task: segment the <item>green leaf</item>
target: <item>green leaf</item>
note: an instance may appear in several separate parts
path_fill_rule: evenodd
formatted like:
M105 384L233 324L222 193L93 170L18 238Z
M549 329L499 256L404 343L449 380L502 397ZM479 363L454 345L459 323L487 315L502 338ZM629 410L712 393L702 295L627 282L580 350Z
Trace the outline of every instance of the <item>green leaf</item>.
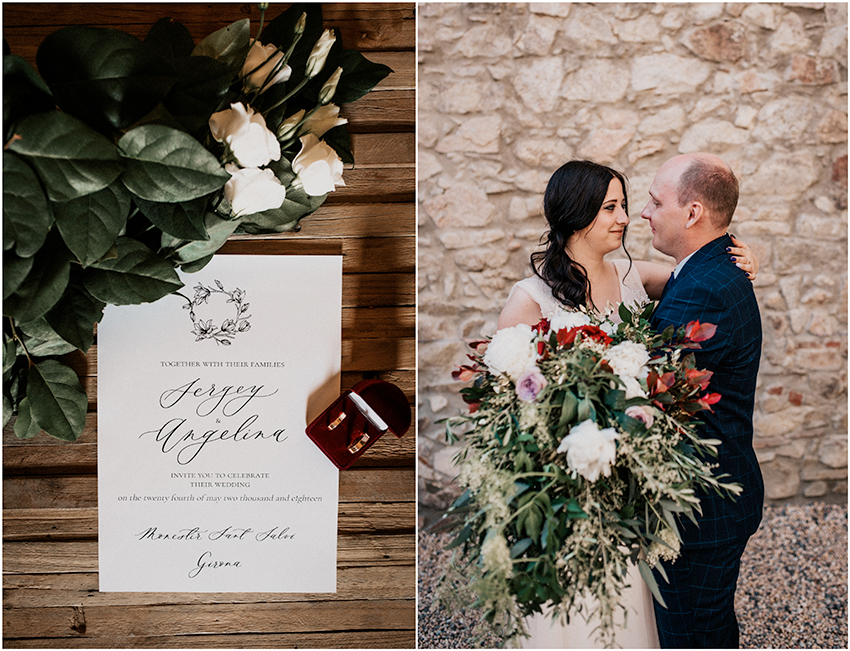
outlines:
M165 59L170 60L183 57L188 57L191 53L195 46L194 41L188 29L181 23L169 17L165 17L160 19L152 26L144 40L144 46L156 53Z
M640 573L644 581L659 604L665 608L667 608L666 604L661 595L656 581L647 563L643 560L639 559L638 564Z
M183 285L172 266L139 242L130 238L122 237L117 240L117 257L95 263L84 272L84 287L94 297L103 302L118 305L138 304L155 301L179 289Z
M530 538L524 538L516 543L512 546L510 551L510 555L512 559L518 558L520 556L533 544L533 540Z
M180 265L181 270L187 273L195 273L199 271L212 261L214 254L209 255L204 257L197 260Z
M121 178L125 185L132 193L146 200L157 202L183 202L207 195L223 187L230 176L222 167L217 159L197 141L186 133L165 126L149 124L132 129L120 139L118 145L127 162L127 169Z
M94 325L100 321L103 315L105 303L91 296L84 287L72 281L61 299L45 316L47 323L54 329L57 334L83 352L87 352L93 343L94 335Z
M203 196L193 200L179 203L171 203L153 202L135 197L135 202L142 213L156 226L161 230L176 238L186 240L205 240L210 239L205 229L204 218L208 201L207 197Z
M49 198L53 201L66 201L104 189L121 174L123 166L117 150L111 142L72 116L61 112L35 114L21 121L15 130L15 135L8 148L26 157L36 169Z
M564 392L564 397L561 414L558 425L560 427L572 422L575 420L578 408L578 399L572 391L568 387Z
M72 26L61 29L44 39L37 53L37 64L40 72L53 93L57 103L64 111L77 117L99 131L108 133L115 129L125 129L146 114L164 98L177 79L173 67L151 48L147 48L136 38L120 30L83 26Z
M97 192L64 202L54 204L57 226L67 246L81 264L86 267L101 259L109 250L126 224L130 208L130 195L119 181Z
M344 50L341 64L343 69L333 102L339 105L352 102L367 94L370 90L393 71L388 66L368 61L358 50Z
M87 398L74 371L67 366L55 360L48 360L34 365L30 368L27 386L27 397L30 401L32 417L45 432L54 437L64 440L73 441L77 439L84 429L87 406Z
M206 257L218 250L241 223L241 219L231 220L224 220L212 213L207 213L205 220L206 231L211 239L204 241L199 240L184 244L175 250L174 258L178 265L196 261Z
M3 372L4 376L12 369L17 359L17 346L15 340L4 331L3 362Z
M605 405L616 411L623 411L625 408L625 391L619 390L611 390L606 393L604 400Z
M59 236L48 238L45 245L34 257L34 263L26 278L11 295L3 301L3 314L12 317L20 322L31 321L43 315L59 301L68 283L70 274L70 262L63 245L54 241Z
M26 278L33 266L34 257L21 258L10 251L3 253L3 298L6 299L19 288Z
M14 432L17 438L22 439L27 439L32 438L40 432L41 428L32 416L30 406L30 402L28 397L24 397L18 404L18 415L14 425Z
M2 397L3 399L2 407L3 411L3 428L9 422L13 414L14 407L10 398L4 393Z
M21 57L12 55L4 55L3 61L4 65L3 78L4 91L3 96L3 110L4 142L8 141L11 136L15 123L26 116L37 113L53 111L55 107L55 103L46 85L31 65Z
M3 152L3 244L4 252L12 249L21 257L26 258L34 255L43 244L53 220L53 216L38 178L33 170L18 156L10 152Z
M205 37L192 51L192 56L206 56L221 62L230 67L241 67L247 55L250 41L250 20L246 18L235 22Z

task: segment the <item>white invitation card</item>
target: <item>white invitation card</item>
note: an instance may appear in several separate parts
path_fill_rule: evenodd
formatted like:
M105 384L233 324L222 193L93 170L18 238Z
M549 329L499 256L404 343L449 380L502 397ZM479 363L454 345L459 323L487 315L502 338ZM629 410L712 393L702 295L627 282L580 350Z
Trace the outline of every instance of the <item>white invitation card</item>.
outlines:
M101 591L229 592L336 592L338 470L306 435L305 427L337 398L340 390L342 256L284 256L218 255L198 273L180 275L186 286L179 293L139 306L108 306L98 330L98 448L99 574Z

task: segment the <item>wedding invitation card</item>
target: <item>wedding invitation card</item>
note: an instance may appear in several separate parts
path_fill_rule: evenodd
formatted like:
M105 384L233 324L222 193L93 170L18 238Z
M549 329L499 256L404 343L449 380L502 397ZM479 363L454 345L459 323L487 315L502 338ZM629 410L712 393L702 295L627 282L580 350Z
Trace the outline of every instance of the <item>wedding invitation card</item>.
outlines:
M337 398L340 392L342 256L268 256L218 255L198 273L181 275L185 288L154 303L135 306L108 306L98 330L98 440L99 574L101 591L260 592L336 592L338 470L304 433L306 425Z

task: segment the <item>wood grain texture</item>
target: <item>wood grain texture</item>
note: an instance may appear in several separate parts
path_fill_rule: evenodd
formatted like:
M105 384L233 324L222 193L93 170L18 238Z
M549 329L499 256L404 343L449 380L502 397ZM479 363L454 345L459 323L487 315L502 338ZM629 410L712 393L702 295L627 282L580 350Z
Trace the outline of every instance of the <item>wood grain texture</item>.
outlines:
M3 430L3 646L10 648L411 648L415 647L415 431L400 439L386 434L349 470L340 474L337 592L333 594L236 593L102 593L98 591L97 506L97 345L88 352L67 356L90 399L85 428L80 440L69 444L40 434L31 440L17 440L9 423ZM413 406L415 394L415 65L415 12L413 3L353 3L322 6L326 27L338 27L345 47L359 49L369 60L388 65L394 71L366 96L341 108L349 128L355 165L345 167L344 182L318 211L304 219L298 232L270 235L233 235L220 254L309 255L343 255L342 388L350 388L364 378L380 378L397 384ZM115 27L142 39L156 20L168 16L184 23L196 42L213 31L248 16L255 30L259 14L256 3L146 4L7 3L3 5L3 33L12 51L35 65L36 51L43 38L62 26L76 24ZM279 15L289 4L271 4L266 20Z

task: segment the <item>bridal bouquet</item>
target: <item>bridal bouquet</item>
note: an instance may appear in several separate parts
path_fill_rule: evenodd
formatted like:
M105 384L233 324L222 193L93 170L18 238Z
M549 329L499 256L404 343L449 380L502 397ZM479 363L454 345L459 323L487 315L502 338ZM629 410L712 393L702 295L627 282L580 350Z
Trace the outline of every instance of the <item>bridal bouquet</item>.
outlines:
M106 304L127 305L154 301L183 287L174 268L189 272L201 269L232 233L291 232L343 182L343 163L354 164L340 105L361 98L392 70L368 61L357 51L343 49L338 29L324 29L320 4L295 4L264 27L266 3L262 3L258 32L252 37L248 18L236 22L195 43L186 27L166 17L155 23L143 42L119 30L77 26L63 28L43 40L37 52L38 73L23 59L4 51L3 256L3 404L4 424L16 412L15 433L25 439L42 430L59 439L75 440L83 429L88 402L75 373L58 357L74 350L88 351Z
M551 604L553 615L598 617L601 642L612 644L614 619L625 583L628 563L636 564L657 600L663 603L651 571L660 559L675 559L681 542L676 520L681 514L693 520L700 504L695 489L705 488L736 496L741 488L712 475L710 460L721 441L699 438L692 416L716 403L721 396L707 391L712 372L696 369L692 350L714 335L715 326L696 322L657 335L648 324L652 304L641 312L620 307L621 324L569 311L533 326L520 325L498 331L489 341L473 342L472 364L460 367L453 377L474 383L461 390L470 412L447 421L447 438L453 442L462 430L467 445L455 460L465 491L449 512L463 524L451 547L464 546L466 552L460 578L447 577L450 586L469 584L488 620L508 639L524 634L523 618Z

